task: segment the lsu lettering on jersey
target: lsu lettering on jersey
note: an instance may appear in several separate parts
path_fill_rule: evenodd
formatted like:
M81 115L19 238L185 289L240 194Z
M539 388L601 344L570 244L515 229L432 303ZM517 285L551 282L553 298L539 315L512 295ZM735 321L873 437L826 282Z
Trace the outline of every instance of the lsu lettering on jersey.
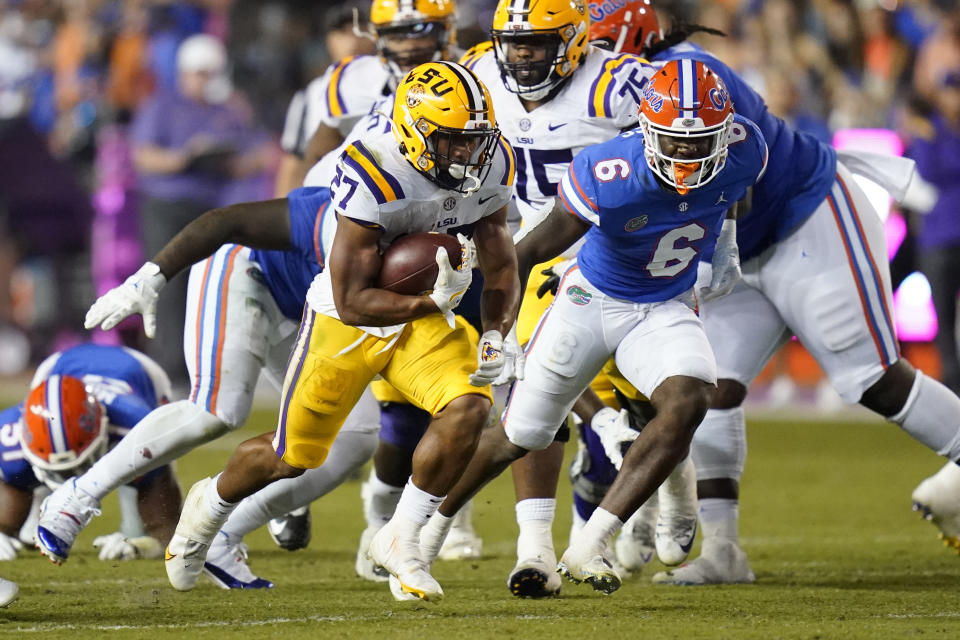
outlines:
M608 52L594 47L588 47L585 59L558 93L548 101L528 113L517 95L509 91L503 81L492 50L478 46L463 58L462 63L474 72L490 91L500 129L515 150L517 163L515 193L516 206L526 225L536 224L546 213L544 209L550 199L557 195L557 186L574 156L583 148L609 140L624 130L637 126L637 112L643 88L654 69L635 55Z
M283 150L302 156L308 141L321 123L337 130L346 137L358 120L368 113L374 102L392 92L390 85L390 73L377 55L364 55L345 58L331 65L324 74L310 82L304 90L295 95L288 109L281 140Z
M82 380L104 406L107 412L109 446L113 446L134 428L137 423L151 411L171 398L170 381L158 365L141 353L122 347L83 344L52 355L40 364L31 383L31 389L53 375L68 375ZM0 412L0 475L7 484L24 489L31 489L40 484L28 461L24 458L19 439L19 421L23 405L19 405Z
M639 130L629 131L605 143L589 147L577 155L561 182L559 192L563 204L569 211L592 225L585 236L586 240L578 255L578 265L587 280L605 294L625 300L644 303L670 300L694 286L701 253L713 248L727 210L744 195L763 173L767 158L766 145L758 128L751 122L736 114L731 132L726 163L721 172L709 183L682 196L662 183L646 165L642 135Z
M750 213L737 223L737 239L742 262L755 257L767 248L783 239L812 214L828 195L836 173L837 158L835 150L808 134L792 129L782 120L769 112L761 96L719 59L697 46L689 43L682 43L666 50L654 57L654 61L661 62L683 58L689 58L702 62L721 78L730 94L736 113L755 123L760 130L769 148L768 169L753 190Z
M283 314L292 320L299 321L302 314L306 293L313 279L324 267L332 242L335 231L336 217L330 209L330 190L325 187L302 187L292 191L287 195L291 237L293 249L285 251L252 249L251 258L260 265L265 283Z
M399 151L396 139L391 131L377 130L347 143L331 175L317 177L331 184L331 198L337 217L344 216L357 223L381 230L380 247L382 252L397 236L411 233L432 231L453 234L462 233L469 238L477 221L498 211L511 200L516 160L510 145L501 137L494 149L494 160L479 189L467 195L440 188L415 169ZM339 319L334 303L329 273L325 271L314 279L306 300L314 311ZM402 325L388 327L362 327L366 332L380 336L392 335L401 329Z

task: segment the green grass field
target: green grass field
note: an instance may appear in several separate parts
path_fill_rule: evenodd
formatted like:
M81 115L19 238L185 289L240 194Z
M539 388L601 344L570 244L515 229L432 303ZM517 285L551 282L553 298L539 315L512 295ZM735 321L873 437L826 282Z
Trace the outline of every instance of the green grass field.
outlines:
M942 461L890 425L880 422L773 421L753 419L749 425L750 455L742 488L742 540L758 580L753 586L682 588L651 585L648 577L661 567L655 563L610 597L567 583L561 597L547 601L518 600L510 596L504 581L514 561L515 522L510 477L501 477L476 499L475 524L485 541L485 558L476 562L439 562L434 569L448 596L439 606L395 604L386 588L355 578L352 563L362 523L358 481L351 481L313 506L314 538L308 550L291 553L274 548L264 530L249 538L253 570L277 583L272 591L230 592L219 590L205 579L193 593L178 593L168 586L161 562L100 563L90 543L94 536L116 530L116 506L111 497L103 514L82 534L67 564L58 568L34 551L0 567L0 575L21 583L21 599L0 613L0 634L20 637L197 638L246 637L317 638L585 638L841 638L845 640L916 637L960 639L960 558L940 545L933 528L909 509L912 487L939 468ZM195 451L177 463L183 488L220 469L237 441L272 427L272 415L260 411L243 432ZM558 551L563 551L569 523L569 494L564 480L555 532Z

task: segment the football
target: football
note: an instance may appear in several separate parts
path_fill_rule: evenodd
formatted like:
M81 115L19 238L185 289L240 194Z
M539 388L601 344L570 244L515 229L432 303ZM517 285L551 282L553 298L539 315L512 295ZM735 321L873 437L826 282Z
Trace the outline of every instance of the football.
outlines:
M459 267L462 257L462 250L459 241L454 236L433 232L426 232L401 236L395 239L382 255L382 263L376 286L402 295L420 295L433 289L438 273L438 267L435 259L437 247L444 247L453 267Z

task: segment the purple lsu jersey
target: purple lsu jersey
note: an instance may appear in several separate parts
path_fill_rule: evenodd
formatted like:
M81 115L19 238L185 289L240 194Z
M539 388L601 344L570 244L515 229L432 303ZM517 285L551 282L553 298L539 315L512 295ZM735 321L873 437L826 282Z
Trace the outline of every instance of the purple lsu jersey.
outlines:
M768 170L753 190L750 212L738 221L737 240L742 262L750 259L784 238L811 215L829 193L835 179L837 158L835 150L808 134L791 129L784 121L770 113L762 98L739 76L716 57L695 45L684 43L667 49L653 58L662 62L683 58L690 58L701 62L721 77L732 99L735 112L756 124L769 148Z
M109 426L109 447L115 445L147 414L169 398L158 398L152 379L138 359L122 347L82 344L61 352L47 375L68 375L83 380L106 409ZM22 411L22 404L7 409L0 413L0 475L6 484L24 489L30 489L40 484L20 449L19 422Z
M628 131L604 143L586 148L575 157L559 188L560 199L570 212L591 224L578 255L578 266L591 284L607 295L626 300L643 303L663 301L676 297L694 285L701 253L713 249L727 210L744 195L763 173L767 157L766 145L757 125L737 115L730 134L727 160L719 174L707 184L682 195L663 184L648 167L644 155L643 136L639 129Z
M325 187L301 187L290 192L287 197L293 249L288 251L272 250L253 250L251 256L261 267L265 282L283 315L298 322L302 315L306 294L313 279L324 267L326 258L322 240L322 234L325 215L335 215L329 210L330 190Z

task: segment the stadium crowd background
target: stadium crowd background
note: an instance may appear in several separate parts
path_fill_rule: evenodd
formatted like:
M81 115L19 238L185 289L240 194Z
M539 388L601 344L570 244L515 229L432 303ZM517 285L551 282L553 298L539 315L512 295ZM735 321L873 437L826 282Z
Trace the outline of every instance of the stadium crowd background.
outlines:
M204 32L226 44L229 82L220 107L229 110L238 130L238 143L251 158L243 170L220 171L217 187L202 204L210 206L272 197L284 116L291 96L341 55L372 51L372 42L351 34L354 6L364 14L369 1L331 3L303 0L0 0L0 376L19 374L50 352L83 340L82 317L91 301L134 271L146 257L140 238L147 198L131 152L131 129L152 99L177 86L177 47L189 36ZM960 6L951 0L663 0L657 8L681 19L721 29L728 37L694 37L740 73L764 96L773 113L829 142L837 131L854 128L885 129L896 133L909 154L914 140L934 137L936 112L951 110L950 95L960 104ZM923 214L904 210L892 266L895 287L920 268L923 256L939 249L936 241L922 238ZM464 48L485 39L495 0L458 1L458 40ZM937 357L929 342L934 333L920 330L918 343L903 346L920 366L960 391L960 366ZM766 377L815 385L819 375L797 345L793 345L774 363ZM96 335L95 340L146 347L136 320L111 335ZM960 183L960 162L945 180ZM164 345L177 359L180 348ZM960 229L960 210L952 227Z

